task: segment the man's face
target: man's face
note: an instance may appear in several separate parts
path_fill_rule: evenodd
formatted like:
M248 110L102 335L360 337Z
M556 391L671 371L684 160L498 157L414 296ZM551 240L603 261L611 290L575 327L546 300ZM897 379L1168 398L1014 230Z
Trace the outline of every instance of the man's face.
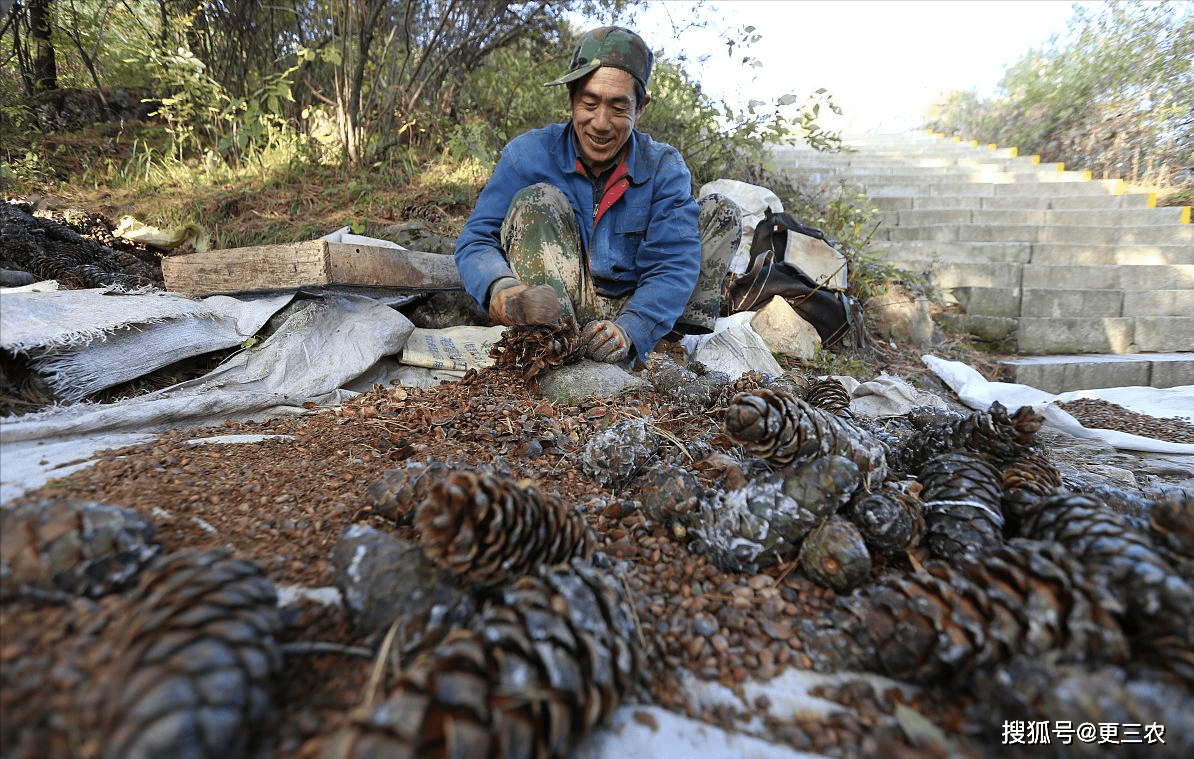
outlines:
M603 66L584 79L576 89L571 99L572 118L582 158L594 173L600 173L615 161L630 135L642 110L649 100L649 96L640 104L636 102L634 79L629 73L621 69Z

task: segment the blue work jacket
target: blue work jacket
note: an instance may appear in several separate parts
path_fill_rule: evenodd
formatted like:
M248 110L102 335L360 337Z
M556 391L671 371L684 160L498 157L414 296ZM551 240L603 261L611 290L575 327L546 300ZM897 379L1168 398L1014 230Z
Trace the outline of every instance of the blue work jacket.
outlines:
M596 221L593 180L576 169L578 156L570 123L559 123L525 133L507 144L495 169L457 241L455 259L467 292L483 307L490 285L501 277L514 276L500 245L501 226L514 195L525 187L546 182L560 189L571 202L597 293L610 298L631 294L615 322L626 331L639 356L644 358L677 322L693 292L700 272L701 246L697 227L698 207L692 193L690 172L676 149L633 129L626 158L628 186L621 198Z

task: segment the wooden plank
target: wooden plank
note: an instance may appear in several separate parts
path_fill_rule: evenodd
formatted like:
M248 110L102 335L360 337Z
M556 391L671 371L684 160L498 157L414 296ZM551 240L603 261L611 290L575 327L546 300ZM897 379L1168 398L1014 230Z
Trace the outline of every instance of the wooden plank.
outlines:
M267 290L294 289L309 286L338 285L393 288L399 291L461 289L462 282L452 256L374 246L315 241L206 251L164 258L161 266L167 290L200 295Z
M448 255L344 243L328 243L330 283L347 285L394 287L404 289L457 289L463 286L453 255Z
M205 251L163 258L162 265L164 282L167 290L198 295L280 289L295 289L303 286L329 284L328 243L321 240L296 243Z

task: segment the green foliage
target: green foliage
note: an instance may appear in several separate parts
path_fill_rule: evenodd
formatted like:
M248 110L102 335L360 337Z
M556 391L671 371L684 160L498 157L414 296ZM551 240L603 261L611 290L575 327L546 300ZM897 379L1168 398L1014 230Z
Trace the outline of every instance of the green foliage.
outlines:
M953 92L931 111L927 125L942 132L1040 154L1044 160L1064 162L1068 168L1089 169L1097 176L1165 186L1194 184L1194 60L1194 3L1152 3L1135 0L1075 7L1065 39L1054 38L1046 48L1033 51L1009 68L994 99L981 100L972 92Z

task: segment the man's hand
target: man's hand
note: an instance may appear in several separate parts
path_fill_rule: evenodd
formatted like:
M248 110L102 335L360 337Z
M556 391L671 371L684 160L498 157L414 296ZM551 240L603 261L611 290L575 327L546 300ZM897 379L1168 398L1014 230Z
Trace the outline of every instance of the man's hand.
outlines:
M581 334L581 340L584 346L584 352L586 356L598 361L614 363L624 360L629 355L631 344L624 330L612 321L603 320L588 322Z
M500 280L494 284L490 299L489 314L494 321L507 326L537 325L553 323L559 319L561 313L560 304L555 290L548 285L539 285L532 288L511 276Z

